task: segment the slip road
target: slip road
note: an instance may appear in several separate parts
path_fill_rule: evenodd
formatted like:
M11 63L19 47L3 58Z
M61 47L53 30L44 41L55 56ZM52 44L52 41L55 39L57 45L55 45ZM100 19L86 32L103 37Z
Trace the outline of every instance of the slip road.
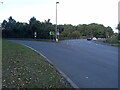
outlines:
M117 88L118 86L118 49L119 48L110 46L99 44L98 44L92 41L82 40L65 40L58 43L48 42L33 41L9 40L12 41L26 45L33 48L44 55L45 56L51 61L74 82L78 87L83 88Z

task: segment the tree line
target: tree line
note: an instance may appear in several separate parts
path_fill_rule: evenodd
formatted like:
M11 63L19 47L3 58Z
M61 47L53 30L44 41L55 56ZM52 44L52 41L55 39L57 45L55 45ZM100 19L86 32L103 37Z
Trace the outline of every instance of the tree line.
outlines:
M30 18L29 23L17 22L16 21L16 20L11 17L13 16L11 16L7 19L9 20L4 20L2 23L2 28L4 28L2 32L2 37L5 38L34 38L34 34L35 32L37 33L37 37L35 38L45 39L49 39L50 37L49 32L52 31L54 32L55 30L55 24L52 24L50 21L50 19L46 20L43 22L41 22L34 17ZM57 30L58 29L60 33L60 39L76 39L92 37L103 38L107 38L111 37L114 33L111 27L105 27L104 25L95 23L90 23L92 24L85 24L73 25L69 24L59 25L58 26Z
M4 28L4 30L2 32L2 37L5 38L34 38L34 32L37 32L37 38L48 38L49 36L49 31L54 30L54 24L53 26L51 22L50 24L50 19L46 20L43 22L41 22L35 19L37 18L33 17L29 20L29 23L16 22L16 20L15 20L10 16L8 19L8 21L6 20L5 19L2 23L2 28Z

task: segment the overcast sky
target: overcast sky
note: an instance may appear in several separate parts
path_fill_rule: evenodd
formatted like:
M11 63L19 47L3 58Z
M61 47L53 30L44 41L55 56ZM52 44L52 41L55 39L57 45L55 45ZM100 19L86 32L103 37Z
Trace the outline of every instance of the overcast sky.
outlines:
M0 0L4 2L3 4L0 4L0 22L1 22L5 19L7 20L9 16L11 16L17 21L24 22L28 22L31 17L35 16L37 20L41 21L41 22L48 19L51 19L51 21L54 25L55 23L55 19L56 11L55 13L56 1L58 1L59 2L58 7L58 24L70 24L74 25L83 24L87 24L94 23L103 24L103 25L112 27L114 31L117 26L118 22L118 1L120 0Z

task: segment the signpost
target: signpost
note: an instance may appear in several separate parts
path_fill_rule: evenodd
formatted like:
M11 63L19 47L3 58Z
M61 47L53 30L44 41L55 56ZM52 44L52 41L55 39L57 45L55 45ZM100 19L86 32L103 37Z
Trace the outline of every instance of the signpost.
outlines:
M54 31L50 31L49 34L51 35L55 35L55 32Z
M36 39L37 35L37 32L34 32L34 36Z
M57 40L55 38L56 34L58 36L57 41L58 41L60 33L58 31L55 35L55 31L50 31L49 33L50 37L50 41L51 39L55 40L53 39Z
M58 37L59 36L59 32L57 32Z
M54 41L55 32L54 31L50 31L49 33L50 37L50 41L52 38Z
M58 38L59 40L59 34L60 36L59 30L57 33Z

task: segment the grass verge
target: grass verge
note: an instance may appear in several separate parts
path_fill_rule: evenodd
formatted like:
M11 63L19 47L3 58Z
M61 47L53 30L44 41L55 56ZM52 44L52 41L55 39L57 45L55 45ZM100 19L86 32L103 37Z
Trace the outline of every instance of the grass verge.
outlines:
M51 40L49 39L36 39L24 38L5 38L3 39L10 40L22 40L26 41L24 40L29 41L38 41L45 42L49 42L56 43L56 41L52 39ZM60 39L57 43L61 41Z
M28 48L22 45L15 43L4 40L3 39L2 46L3 44L2 53L3 54L2 61L2 87L5 88L66 88L70 87L70 86L66 84L63 77L58 73L57 72L55 68L46 62L46 60L35 52Z
M111 45L116 47L120 47L120 44L118 43L114 44L111 44Z

